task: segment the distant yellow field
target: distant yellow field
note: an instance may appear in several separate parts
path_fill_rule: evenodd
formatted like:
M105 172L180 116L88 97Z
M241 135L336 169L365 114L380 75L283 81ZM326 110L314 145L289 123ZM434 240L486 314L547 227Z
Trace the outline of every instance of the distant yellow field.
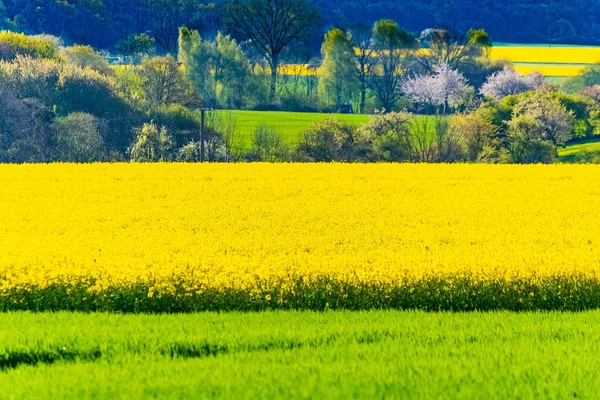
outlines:
M545 76L552 77L569 77L578 75L588 64L600 63L600 47L585 47L581 46L567 47L535 46L502 46L493 48L490 55L492 59L497 60L505 59L515 64L515 68L519 73L526 75L534 71L538 71ZM281 66L279 72L284 75L318 75L321 69L310 67L306 64L288 64Z
M505 47L494 47L491 52L491 59L505 59L517 63L554 63L577 64L592 64L600 62L600 47L532 47L509 46Z
M552 65L534 64L515 64L514 67L516 71L523 75L527 75L535 71L536 71L547 77L566 77L577 76L584 68L584 66L572 65L564 64L566 65L556 64Z

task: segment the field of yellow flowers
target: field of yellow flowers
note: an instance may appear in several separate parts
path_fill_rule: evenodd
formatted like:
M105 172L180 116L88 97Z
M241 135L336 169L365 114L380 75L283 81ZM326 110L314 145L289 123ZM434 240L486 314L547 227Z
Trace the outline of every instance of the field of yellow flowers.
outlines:
M600 63L600 47L584 46L538 45L501 45L491 48L490 58L494 60L506 60L512 62L516 71L524 75L536 71L547 77L569 77L579 75L587 65ZM318 76L321 68L310 66L306 64L285 64L280 66L279 73L286 75L303 75Z
M296 164L292 165L249 164L229 165L144 164L105 164L83 165L55 164L43 165L0 166L0 310L102 310L132 312L183 312L205 310L257 310L273 308L324 309L412 308L465 310L478 309L583 309L600 307L600 170L597 166L389 165Z

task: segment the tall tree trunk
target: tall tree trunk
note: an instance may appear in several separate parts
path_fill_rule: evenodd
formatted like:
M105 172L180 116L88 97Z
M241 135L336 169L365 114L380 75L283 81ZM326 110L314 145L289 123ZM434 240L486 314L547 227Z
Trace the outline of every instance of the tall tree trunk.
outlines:
M277 79L278 59L278 55L273 55L271 58L270 67L271 65L271 81L270 86L269 101L272 105L274 103L276 91Z
M360 114L364 114L365 110L366 96L366 80L364 76L361 76L361 95L359 111Z

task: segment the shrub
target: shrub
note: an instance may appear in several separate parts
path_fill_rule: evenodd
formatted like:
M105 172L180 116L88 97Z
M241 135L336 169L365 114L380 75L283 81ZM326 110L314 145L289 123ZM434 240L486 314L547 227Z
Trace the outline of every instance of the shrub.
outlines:
M59 56L56 44L58 39L48 36L27 36L23 34L15 33L7 31L0 31L0 60L8 61L13 60L18 56L28 56L34 58L41 58L58 60Z
M89 114L83 113L72 113L65 117L57 118L52 125L52 129L55 139L55 160L66 162L74 162L81 163L98 161L102 160L103 138L101 131L101 121L97 118Z
M176 155L176 161L189 163L196 162L200 162L201 158L200 156L199 143L197 142L190 142L179 149Z
M325 120L312 123L304 135L303 139L298 146L296 157L301 160L320 162L327 162L336 161L351 162L363 159L364 154L360 151L361 145L357 132L357 127L334 116L330 116Z
M283 140L281 134L275 126L260 124L255 129L253 138L252 147L248 155L249 161L261 161L274 162L289 161L290 157L290 149Z
M392 112L387 114L378 114L371 117L368 122L359 129L363 144L367 143L371 146L369 157L370 161L384 161L388 162L409 161L416 161L416 151L413 144L412 133L412 116L407 113Z
M68 62L83 68L89 68L106 75L111 75L112 71L107 61L97 52L90 46L74 45L75 46L65 47L60 50L60 55Z
M34 99L21 99L12 90L0 89L0 162L22 163L27 162L41 162L48 161L48 149L50 145L50 136L48 127L52 116L48 109Z
M164 126L160 128L154 124L144 124L142 128L138 129L136 133L137 138L135 143L130 150L131 161L136 162L150 162L171 161L172 140L168 132Z
M488 109L481 108L470 114L454 116L450 121L450 128L457 136L462 137L465 147L466 159L473 162L480 161L490 161L484 157L484 149L499 148L497 137L499 130L497 126L493 124L491 115Z

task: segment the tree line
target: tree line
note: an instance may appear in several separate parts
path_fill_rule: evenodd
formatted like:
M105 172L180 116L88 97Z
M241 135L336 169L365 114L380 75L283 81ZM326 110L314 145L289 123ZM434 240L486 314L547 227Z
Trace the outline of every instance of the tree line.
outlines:
M318 16L307 2L253 1L233 4L224 11L241 40L219 31L214 39L204 39L198 30L181 26L177 40L177 57L153 55L151 37L138 34L122 46L130 60L124 65L110 65L105 56L86 44L68 46L59 38L47 35L31 36L4 31L0 35L0 162L101 161L196 161L200 160L198 138L201 122L197 109L264 109L307 110L328 112L349 111L372 114L368 123L358 127L335 117L309 126L297 146L286 143L276 125L260 125L247 145L232 114L209 112L204 138L208 161L479 162L553 162L558 148L570 141L594 137L600 132L600 70L594 65L559 88L537 73L522 77L508 63L489 60L490 39L485 30L471 29L463 33L445 28L431 28L414 35L387 18L372 24L329 29L323 37L320 60L301 53L301 42ZM308 56L310 61L286 64L287 60Z
M321 19L308 41L313 51L317 52L322 34L331 27L346 27L358 23L369 25L382 18L393 19L410 31L419 32L431 26L445 26L464 31L473 26L483 27L498 41L533 43L580 43L597 44L600 37L600 23L588 15L597 15L600 11L600 4L594 0L569 1L565 0L546 1L543 5L534 0L490 0L483 2L476 0L443 1L439 0L403 0L390 2L386 0L311 0L310 5L321 11ZM0 28L33 34L47 33L62 37L69 44L77 43L90 45L96 48L113 50L122 41L133 35L146 34L154 38L160 52L174 52L177 46L178 28L184 26L197 30L204 36L214 36L218 30L227 31L223 16L228 0L205 1L201 0L80 0L73 2L54 0L1 0L0 5Z

